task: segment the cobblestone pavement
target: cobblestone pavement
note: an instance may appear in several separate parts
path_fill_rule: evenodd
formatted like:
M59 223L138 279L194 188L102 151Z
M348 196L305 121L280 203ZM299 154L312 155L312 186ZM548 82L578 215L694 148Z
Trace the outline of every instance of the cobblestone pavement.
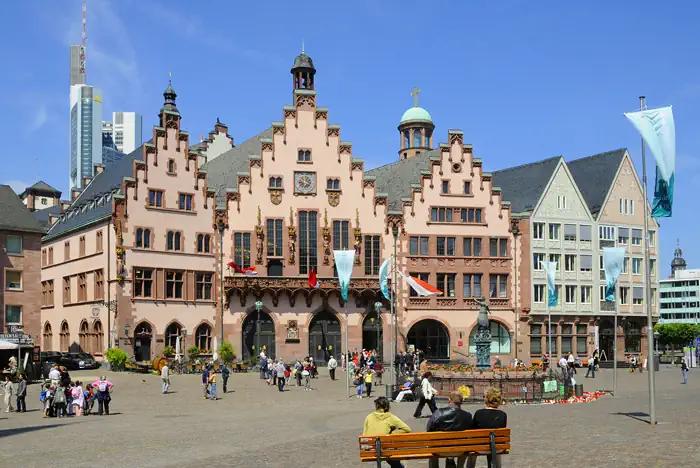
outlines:
M321 379L313 381L315 390L309 393L293 386L282 394L252 374L234 375L229 382L233 391L218 401L203 401L199 376L172 376L172 394L160 395L160 380L157 376L114 373L108 376L115 384L112 405L113 415L63 419L43 419L38 408L38 386L31 384L27 400L30 413L0 413L0 466L52 466L93 467L202 467L370 467L375 465L359 463L357 436L361 431L364 418L373 408L372 401L345 398L345 380L331 382L324 371ZM700 430L699 373L691 370L688 385L681 385L680 370L665 367L657 375L657 413L661 423L654 428L636 418L645 418L648 409L647 376L620 371L618 397L606 396L596 402L573 405L506 405L513 440L512 454L506 457L506 466L533 467L680 467L700 463L697 435ZM391 410L417 431L424 429L427 419L412 419L413 403L395 403ZM612 371L605 370L595 380L579 378L588 390L611 387ZM87 381L97 375L96 371L75 372L72 378ZM406 465L411 468L426 467L428 462L414 461ZM474 412L478 405L464 407Z

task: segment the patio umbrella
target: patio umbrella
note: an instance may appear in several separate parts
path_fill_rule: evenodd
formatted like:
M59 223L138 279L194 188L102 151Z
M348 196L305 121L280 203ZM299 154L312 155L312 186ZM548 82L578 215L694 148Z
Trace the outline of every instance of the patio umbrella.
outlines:
M181 337L179 336L177 336L175 346L175 352L176 356L175 357L178 362L179 362L181 358L180 354L181 352Z
M213 360L216 361L218 360L218 341L217 337L214 337L213 340L213 350L212 348L213 354Z

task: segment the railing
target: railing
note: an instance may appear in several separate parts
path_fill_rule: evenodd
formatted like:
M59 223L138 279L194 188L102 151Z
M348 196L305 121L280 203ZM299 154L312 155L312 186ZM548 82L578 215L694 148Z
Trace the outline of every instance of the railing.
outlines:
M554 392L544 392L544 382L550 378L541 374L540 376L526 376L495 378L481 378L477 376L451 377L434 377L433 387L444 396L464 386L469 387L470 394L464 402L473 403L482 403L485 391L490 388L499 388L504 401L538 401L558 398L559 394L558 390Z

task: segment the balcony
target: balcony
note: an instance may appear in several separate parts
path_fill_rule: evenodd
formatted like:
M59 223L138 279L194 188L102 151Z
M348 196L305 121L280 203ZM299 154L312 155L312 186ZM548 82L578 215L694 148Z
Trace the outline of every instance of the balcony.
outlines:
M614 247L617 245L616 244L615 240L599 240L599 247L602 251L603 248L610 247Z

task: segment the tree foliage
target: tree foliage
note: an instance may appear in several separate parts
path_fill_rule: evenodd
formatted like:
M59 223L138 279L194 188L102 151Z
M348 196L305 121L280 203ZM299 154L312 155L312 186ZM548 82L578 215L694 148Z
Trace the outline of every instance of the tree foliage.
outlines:
M187 354L190 359L196 359L201 353L201 351L199 347L195 345L191 345L187 350Z
M161 354L168 358L173 358L175 355L175 349L171 346L165 346Z
M105 354L105 358L111 366L113 370L117 370L122 369L124 365L128 359L127 353L123 350L119 348L109 348Z
M230 342L223 340L218 351L221 359L224 363L230 363L236 358L236 354L235 350Z
M664 344L684 346L692 342L696 336L700 336L700 325L680 323L671 323L669 324L657 324L654 328L655 332L659 333L659 341Z

